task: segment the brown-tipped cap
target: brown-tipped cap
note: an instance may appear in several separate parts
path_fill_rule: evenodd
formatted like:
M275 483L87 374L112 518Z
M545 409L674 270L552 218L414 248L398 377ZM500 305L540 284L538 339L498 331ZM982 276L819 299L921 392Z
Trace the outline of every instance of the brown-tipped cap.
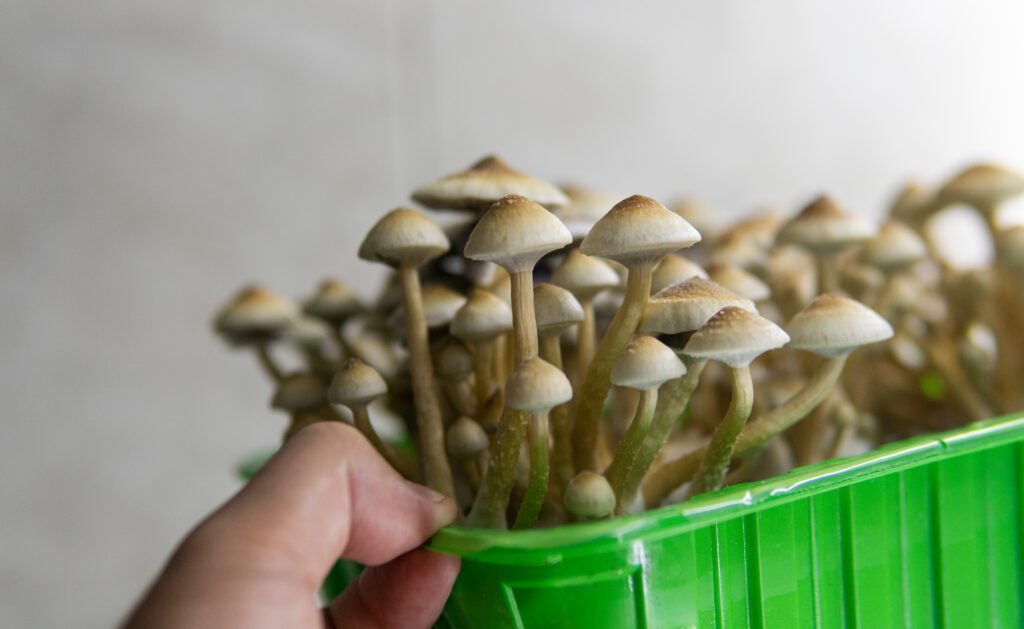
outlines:
M639 328L639 332L673 334L697 330L702 326L716 313L726 307L733 306L756 313L756 308L753 302L709 280L697 277L667 288L652 296L647 305Z
M750 239L735 235L724 237L716 243L709 255L709 261L714 264L731 264L748 269L754 269L762 267L765 263L767 256L767 251Z
M510 273L531 270L538 260L546 254L572 244L572 236L566 227L554 214L525 197L517 195L508 195L494 203L476 224L466 244L464 253L467 258L492 262L506 268Z
M982 163L967 167L942 186L937 195L941 205L963 203L985 211L993 211L1005 200L1024 193L1024 176L994 164Z
M602 260L581 254L578 249L573 249L567 255L558 268L552 273L551 282L568 290L582 301L590 300L599 293L605 290L619 286L620 278L613 268Z
M343 323L348 317L362 310L356 294L343 282L333 279L326 279L321 282L316 291L304 304L303 311L308 315L336 325Z
M864 261L887 272L895 271L908 266L922 259L927 256L927 248L922 238L909 227L899 221L891 220L883 224L876 236L865 244L862 254Z
M534 302L537 327L540 335L558 335L582 321L584 316L582 306L572 293L561 287L546 283L538 285L534 288Z
M242 290L216 314L214 321L214 329L231 343L240 343L276 336L284 330L297 315L298 309L294 303L260 286L249 286Z
M437 209L466 210L486 210L492 203L510 194L520 195L548 208L554 208L566 205L570 201L563 192L552 184L513 169L498 157L491 155L483 158L467 169L422 186L413 192L412 199L426 206Z
M751 273L733 264L717 263L708 268L708 273L711 280L741 296L756 302L766 300L771 297L771 290L769 286Z
M331 332L325 323L321 320L298 314L283 331L283 338L303 348L315 351L322 351L331 343Z
M453 319L456 313L467 301L466 297L454 290L442 284L430 283L422 285L422 301L427 328L438 328L449 324Z
M702 200L692 198L673 201L668 208L680 216L696 229L704 238L714 238L721 232L723 225L722 213L720 209Z
M926 217L932 205L932 194L923 186L919 182L911 181L902 186L897 192L890 204L889 211L890 216L900 220L916 223Z
M271 402L273 408L291 413L312 411L324 405L327 399L326 389L319 379L309 374L301 373L295 373L285 376L277 386Z
M686 373L686 368L677 355L668 347L651 336L638 336L633 339L618 357L612 369L610 379L613 385L643 390L657 388L668 381L680 377Z
M505 385L506 404L511 408L529 412L545 412L561 404L568 402L572 397L572 386L563 372L553 365L538 357L532 357L523 361L514 369Z
M383 263L394 266L406 265L419 266L442 255L449 250L450 246L448 239L439 225L419 212L405 208L397 208L384 216L374 225L364 239L358 251L358 257L364 260Z
M999 263L1007 268L1015 270L1024 270L1024 225L1017 225L1002 230L998 233L996 241Z
M693 357L719 361L734 368L746 366L762 353L784 346L790 339L786 332L769 320L756 314L740 308L727 307L717 313L690 338L682 352Z
M805 350L827 357L838 356L852 351L858 347L888 339L893 336L893 330L887 321L865 305L837 293L826 293L817 297L803 310L794 316L787 326L791 339L790 346Z
M346 362L340 371L335 375L328 393L328 398L332 403L351 407L368 404L377 398L387 393L388 387L382 376L374 369L357 358L352 358Z
M446 445L448 453L456 459L463 460L479 455L487 449L489 444L489 439L485 430L475 421L469 417L461 416L450 425L446 434Z
M613 490L605 477L592 471L583 471L576 475L566 486L563 496L563 503L567 511L575 515L590 518L602 518L611 514L616 504L616 498Z
M512 311L508 304L492 293L484 290L476 289L471 292L465 304L457 311L450 325L450 331L456 337L469 342L481 342L488 341L512 329L513 325Z
M741 238L764 250L770 249L774 244L777 233L785 221L781 214L774 211L766 210L742 219L730 228L722 235L722 239Z
M656 293L668 287L685 281L693 277L709 278L707 272L699 265L680 255L671 254L664 257L656 266L652 276L651 293Z
M460 380L469 376L474 371L474 360L472 354L462 341L449 336L443 343L437 353L435 361L435 367L439 377L448 380Z
M782 243L793 243L801 245L818 252L834 251L855 243L864 241L874 236L876 229L861 216L844 211L828 195L821 195L814 200L779 230L777 240Z
M700 234L684 219L653 199L642 195L635 195L621 201L596 223L593 228L580 244L580 251L587 255L597 256L617 261L627 266L643 262L652 262L674 251L691 246L701 240Z
M568 206L554 211L557 216L563 221L575 240L583 238L600 218L620 199L621 195L570 184L571 185L561 185L569 200Z

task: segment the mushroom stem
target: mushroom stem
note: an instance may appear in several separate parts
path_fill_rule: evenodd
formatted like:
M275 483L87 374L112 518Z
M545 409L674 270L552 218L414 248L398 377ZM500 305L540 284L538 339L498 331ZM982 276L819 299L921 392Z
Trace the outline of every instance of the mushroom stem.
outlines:
M426 322L423 309L421 289L418 268L409 264L402 264L399 272L402 284L406 327L416 419L425 479L427 486L447 496L454 496L452 474L445 451L443 423L434 378Z
M344 338L341 324L331 325L330 328L331 334L336 346L337 352L337 364L342 365L345 363L348 357L352 353Z
M610 374L615 360L625 347L636 330L649 297L654 263L648 262L630 267L627 280L625 298L602 339L586 374L581 390L573 428L573 455L577 471L597 469L597 446L602 411L610 384Z
M659 391L659 397L653 421L640 450L636 463L632 466L627 475L622 494L623 502L630 503L655 459L667 440L673 426L683 414L699 382L700 377L707 363L706 358L692 361L685 376L665 383Z
M477 406L473 391L467 379L463 379L456 381L447 381L444 386L448 395L458 414L472 417L476 415Z
M596 338L596 317L592 299L580 300L584 316L578 327L578 336L576 354L576 370L574 385L579 388L584 381L589 367L594 357Z
M417 471L410 461L397 453L392 446L381 439L372 425L366 405L353 405L351 409L356 426L390 465L409 480L418 481L418 475Z
M833 252L822 252L817 255L818 287L818 295L837 290L839 286L840 264L840 252L837 251Z
M842 373L848 353L825 360L804 387L784 403L762 416L750 422L740 434L734 454L741 457L760 447L805 417L825 400ZM692 478L705 455L707 448L702 448L655 469L643 489L646 504L649 508L659 504L678 487Z
M732 380L732 398L725 416L715 431L707 448L707 453L698 469L696 478L688 492L691 497L703 493L716 490L721 487L729 468L738 438L749 417L753 402L753 384L748 365L730 369Z
M964 409L970 414L973 422L991 417L993 413L972 385L969 378L962 369L956 356L956 351L950 338L945 335L938 335L934 340L919 339L919 344L932 364L940 373L949 385L950 390L959 400Z
M510 493L514 484L519 457L519 450L526 428L525 413L514 409L506 408L492 444L490 460L481 485L467 519L467 525L486 528L504 529L507 527L506 514Z
M529 436L530 468L527 489L512 528L519 530L531 528L535 523L547 492L549 476L549 444L548 413L530 413L529 428Z
M476 353L474 364L475 391L477 408L483 408L493 391L493 383L492 376L495 346L498 341L494 339L475 343Z
M511 274L511 290L513 317L514 347L515 365L538 354L538 335L534 305L533 273L532 268L527 271L518 271Z
M572 459L571 426L569 419L569 408L568 403L554 407L550 412L550 422L553 441L552 463L557 489L560 493L574 476ZM559 336L554 334L547 334L540 337L540 357L560 369L563 368Z
M256 352L259 363L267 375L275 382L281 382L283 379L283 373L270 354L269 350L268 343L264 342L256 345Z
M605 476L609 482L616 496L616 514L621 514L625 506L625 494L626 484L632 470L639 462L639 456L653 420L658 398L658 388L642 389L639 403L634 416L611 463L605 472Z

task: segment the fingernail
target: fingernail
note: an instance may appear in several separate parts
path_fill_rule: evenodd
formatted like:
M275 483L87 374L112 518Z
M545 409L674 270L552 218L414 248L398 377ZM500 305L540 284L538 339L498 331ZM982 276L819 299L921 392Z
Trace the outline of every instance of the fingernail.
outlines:
M420 484L412 482L408 482L408 487L420 497L431 502L438 503L442 503L448 499L448 497L430 488Z
M455 501L451 498L440 493L432 489L417 483L407 482L408 487L419 497L431 503L436 529L445 526L454 522L458 514L458 510Z

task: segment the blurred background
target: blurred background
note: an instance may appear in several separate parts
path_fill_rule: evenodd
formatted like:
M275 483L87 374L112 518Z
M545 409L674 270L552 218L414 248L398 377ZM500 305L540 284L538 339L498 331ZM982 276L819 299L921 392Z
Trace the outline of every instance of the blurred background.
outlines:
M528 173L660 198L699 197L732 214L767 205L790 213L823 189L848 208L879 216L897 186L911 176L936 184L970 161L984 159L1024 168L1024 4L1015 1L822 3L813 1L684 3L518 2L514 3L116 0L6 0L0 6L0 405L0 627L108 627L119 620L190 525L237 488L231 469L245 455L274 445L286 422L268 410L269 387L249 356L229 351L210 332L211 313L243 283L257 280L291 296L305 295L327 273L341 276L370 297L384 269L357 261L354 248L380 213L405 202L411 189L494 151Z

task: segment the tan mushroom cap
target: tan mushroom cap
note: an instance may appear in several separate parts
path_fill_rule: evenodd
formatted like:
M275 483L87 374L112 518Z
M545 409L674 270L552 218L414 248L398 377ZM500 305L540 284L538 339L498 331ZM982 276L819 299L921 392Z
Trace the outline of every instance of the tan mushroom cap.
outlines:
M298 314L283 331L283 338L295 344L300 347L316 351L322 351L330 344L331 333L326 323L322 320Z
M814 200L779 230L777 240L782 243L796 243L818 252L830 252L873 237L876 231L874 227L860 215L843 211L828 195L821 195Z
M472 354L462 341L456 338L448 337L438 351L435 360L435 367L439 377L448 380L458 380L469 376L474 371L474 360Z
M651 290L652 294L656 293L668 287L685 281L693 277L709 278L707 272L699 265L680 255L674 254L668 254L655 267L652 278Z
M621 199L621 195L609 192L571 184L561 186L570 201L564 208L553 210L558 217L563 221L575 239L580 239L584 237L598 220L616 203Z
M420 187L412 193L412 199L426 206L437 209L468 210L485 210L496 201L510 194L522 195L545 207L553 208L567 205L569 200L563 192L555 186L538 178L514 170L498 157L491 155L483 158L464 171L452 174Z
M275 335L286 329L298 314L297 304L260 286L250 286L243 289L215 315L214 326L216 331L234 342L242 342L251 337Z
M277 386L271 402L273 408L292 413L312 411L324 405L327 400L327 393L326 389L319 379L309 374L301 373L294 373L285 376Z
M332 403L351 407L365 405L386 394L388 390L387 384L378 371L356 358L348 360L335 376L328 392L328 398Z
M364 260L383 263L394 266L409 265L417 267L442 255L450 249L449 240L439 225L419 212L405 208L397 208L382 217L371 229L364 239L358 251L358 257Z
M941 205L964 203L985 211L995 210L1003 201L1024 193L1024 176L998 165L986 163L981 163L967 167L942 186L937 195Z
M720 209L705 201L691 198L687 199L676 200L669 205L669 209L679 215L697 230L703 237L716 237L723 227L722 213Z
M738 235L730 235L723 238L716 243L709 255L709 261L713 264L732 264L747 269L755 269L764 266L768 255L765 249L758 245L754 240Z
M563 261L551 275L551 282L572 292L579 300L584 301L590 300L602 291L620 286L620 277L610 265L600 259L584 255L574 248L568 253Z
M465 296L443 284L433 283L427 283L422 286L422 298L424 314L428 328L437 328L450 324L457 311L468 301Z
M1001 230L997 235L996 241L998 254L998 259L1001 264L1007 268L1015 270L1024 270L1024 225L1017 225Z
M709 280L697 277L667 288L652 296L647 305L638 332L672 334L698 330L716 313L726 307L733 306L756 313L756 308L753 302Z
M747 240L756 246L764 250L768 250L774 245L777 233L785 221L780 213L770 210L763 210L753 215L746 217L735 224L722 235L722 239L739 238Z
M682 376L686 373L686 368L677 355L666 345L650 336L638 336L631 341L616 360L611 372L610 379L613 385L642 390L657 388L666 382Z
M628 266L638 263L652 263L664 256L677 250L691 246L701 240L700 234L684 219L655 200L641 195L635 195L621 201L597 222L580 244L581 253L613 260Z
M572 397L572 387L564 373L553 365L538 357L532 357L519 363L508 378L505 387L506 404L511 408L529 412L545 412L561 404L568 402Z
M572 244L572 236L566 227L554 214L524 196L508 195L494 203L480 219L470 235L463 252L467 258L495 263L512 273L531 270L538 260L546 254Z
M484 290L476 289L471 292L465 304L457 311L450 325L451 334L463 340L471 342L481 342L488 341L511 330L513 326L513 316L510 306L504 301L490 292Z
M612 513L616 504L616 497L610 484L604 476L588 470L579 473L568 483L563 494L563 503L566 509L574 515L592 518L603 518Z
M784 330L769 320L759 315L737 307L727 307L715 314L708 322L692 335L682 352L692 357L719 361L733 368L747 367L761 353L784 346L791 339Z
M304 303L303 310L306 314L338 325L360 310L361 306L355 293L343 282L330 278L322 281L313 295Z
M456 459L465 460L480 454L488 448L489 440L486 432L479 423L468 417L460 416L447 428L446 441L446 447L449 454Z
M725 288L743 297L756 302L766 300L771 297L771 288L756 276L740 267L732 264L717 263L708 268L708 273L711 280Z
M908 266L926 257L928 252L925 242L913 229L898 221L890 220L883 224L875 238L866 243L861 254L865 262L887 272L895 271Z
M584 317L583 307L572 293L561 287L547 283L536 285L534 291L534 299L535 315L539 335L558 335L581 322Z
M835 357L852 351L858 347L888 339L893 336L893 329L887 321L867 306L837 293L826 293L817 297L803 310L794 316L786 327L791 338L790 345L795 348L805 350L827 357Z
M899 220L915 223L919 222L925 218L932 206L932 195L927 188L915 181L911 181L902 186L895 195L889 207L889 215Z

